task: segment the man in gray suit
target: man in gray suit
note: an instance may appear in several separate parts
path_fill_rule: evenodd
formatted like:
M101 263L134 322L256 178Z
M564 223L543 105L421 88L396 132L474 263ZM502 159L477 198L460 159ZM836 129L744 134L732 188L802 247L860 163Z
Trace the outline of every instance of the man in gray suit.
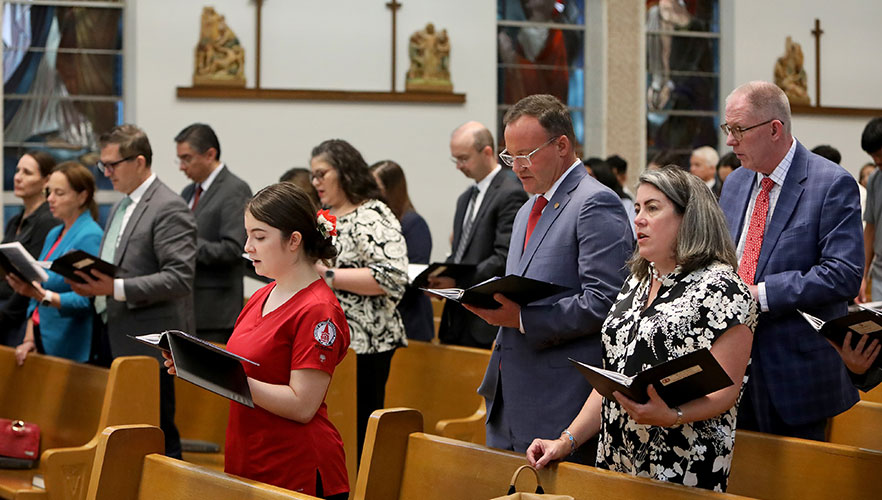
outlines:
M485 377L478 391L487 402L487 445L524 453L534 436L558 437L579 411L592 386L567 362L569 357L597 366L601 363L600 329L626 277L625 263L633 249L628 223L627 215L617 195L590 176L574 152L575 138L569 111L557 98L549 95L534 95L521 99L504 116L506 150L499 157L512 166L527 192L534 195L519 211L514 222L505 272L566 286L572 290L522 307L499 294L494 297L502 306L496 309L467 308L491 324L501 326ZM571 460L593 464L596 440L579 448Z
M188 204L196 219L198 237L194 289L196 332L199 337L209 341L224 343L228 341L243 303L243 276L245 267L241 256L246 238L244 226L244 208L252 194L249 186L220 161L220 146L217 136L209 125L197 123L184 128L175 138L178 161L181 171L194 182L184 188L181 195Z
M514 216L528 198L519 181L497 164L493 136L485 126L472 120L453 131L450 142L451 159L462 173L476 182L457 198L453 227L452 252L446 262L476 265L473 273L455 279L446 276L430 279L430 288L467 288L495 276L503 276ZM454 301L446 301L442 315L439 331L439 337L442 343L482 348L490 348L498 329L467 311Z
M159 351L127 337L173 329L194 331L192 294L196 249L196 229L194 217L183 200L158 179L151 171L152 150L146 134L134 125L120 125L99 137L100 157L98 168L111 180L115 190L126 195L113 209L106 225L101 248L101 258L115 264L118 269L115 278L95 271L93 276L80 272L85 284L71 283L73 290L81 296L95 296L95 309L105 323L112 356L147 355L162 360ZM165 434L166 455L181 457L180 439L174 420L175 407L173 377L160 368L160 426Z

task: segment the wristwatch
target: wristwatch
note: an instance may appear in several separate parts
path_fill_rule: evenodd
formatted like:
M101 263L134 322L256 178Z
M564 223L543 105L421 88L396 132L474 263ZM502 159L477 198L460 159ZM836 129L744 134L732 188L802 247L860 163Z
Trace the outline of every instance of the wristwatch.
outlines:
M51 306L51 292L47 290L44 295L40 302L42 306L46 306L47 307Z
M335 276L335 270L330 268L325 270L324 275L324 279L328 287L333 288L333 283Z

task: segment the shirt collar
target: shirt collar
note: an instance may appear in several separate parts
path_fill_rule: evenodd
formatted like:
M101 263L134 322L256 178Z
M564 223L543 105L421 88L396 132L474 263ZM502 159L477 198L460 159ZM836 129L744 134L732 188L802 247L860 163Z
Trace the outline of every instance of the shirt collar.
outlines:
M476 186L481 193L486 192L490 184L497 174L501 171L501 167L497 164L495 168L489 173L480 181L476 183Z
M128 195L131 199L133 203L138 203L152 183L157 178L155 173L151 173L151 175L140 185Z
M204 181L200 183L196 183L197 185L202 187L203 192L207 191L216 178L224 167L224 163L221 162L209 175Z
M772 179L776 186L781 186L782 187L791 166L798 140L794 137L792 143L787 153L768 177ZM760 186L761 182L765 175L757 172L755 178L755 182L756 186Z
M546 199L550 201L565 178L577 167L583 168L581 160L577 159L556 181L549 190L545 193L543 195Z

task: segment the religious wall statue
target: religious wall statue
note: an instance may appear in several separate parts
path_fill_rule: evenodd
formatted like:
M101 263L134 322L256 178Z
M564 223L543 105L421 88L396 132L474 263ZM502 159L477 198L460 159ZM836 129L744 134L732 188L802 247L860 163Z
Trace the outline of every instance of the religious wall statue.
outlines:
M453 86L450 80L449 64L450 44L446 30L437 33L433 24L429 22L425 28L412 34L409 41L409 49L410 67L406 76L406 91L437 92L452 92Z
M211 7L204 7L202 12L200 37L195 52L195 68L193 76L193 86L200 86L209 85L216 86L244 87L246 83L244 73L244 50L235 34L226 24L224 16L220 15Z
M776 85L780 87L786 94L791 104L809 105L810 101L807 91L807 76L803 66L804 58L801 46L797 43L793 42L790 36L787 36L785 46L785 55L777 59L774 70L774 77Z

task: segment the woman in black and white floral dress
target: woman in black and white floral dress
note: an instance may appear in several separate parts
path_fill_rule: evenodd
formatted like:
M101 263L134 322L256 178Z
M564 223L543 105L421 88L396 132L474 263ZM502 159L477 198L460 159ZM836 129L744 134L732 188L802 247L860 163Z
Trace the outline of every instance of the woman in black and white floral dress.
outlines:
M334 268L326 268L319 262L316 266L334 292L345 313L351 334L351 346L357 354L357 412L358 452L360 456L368 418L373 411L383 407L386 383L394 350L407 344L403 321L396 307L404 293L407 282L407 249L399 221L386 204L380 201L381 192L362 155L346 141L335 139L324 141L313 149L310 163L312 180L322 204L330 209L330 216L336 217L337 233L336 245L338 252Z
M719 491L726 489L734 442L737 406L746 376L757 306L745 284L736 273L737 261L724 218L710 190L699 180L678 168L666 168L642 174L636 200L638 249L630 263L632 274L619 295L603 327L604 368L630 376L658 364L707 347L733 380L743 382L670 409L650 385L648 402L641 405L616 392L616 400L607 400L594 390L578 416L557 440L534 440L527 452L528 461L539 467L563 457L599 431L597 466L620 472Z

